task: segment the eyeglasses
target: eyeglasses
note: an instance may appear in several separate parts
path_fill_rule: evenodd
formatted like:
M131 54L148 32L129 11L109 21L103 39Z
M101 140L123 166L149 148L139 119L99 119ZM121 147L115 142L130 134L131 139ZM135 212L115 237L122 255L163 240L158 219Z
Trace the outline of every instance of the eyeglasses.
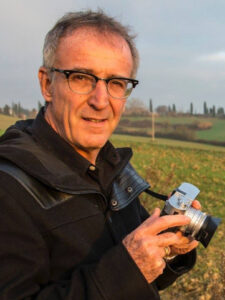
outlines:
M109 95L114 98L123 99L128 97L139 82L137 80L129 78L120 77L106 78L108 79L98 77L93 74L82 72L75 70L65 70L54 68L50 68L50 72L57 72L61 73L65 75L67 79L69 87L72 91L78 94L88 94L94 90L98 81L101 80L105 81L107 89Z

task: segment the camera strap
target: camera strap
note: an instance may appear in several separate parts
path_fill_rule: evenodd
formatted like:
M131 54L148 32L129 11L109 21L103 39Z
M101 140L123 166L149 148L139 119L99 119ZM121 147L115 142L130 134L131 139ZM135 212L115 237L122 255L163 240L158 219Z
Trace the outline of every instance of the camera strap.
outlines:
M148 189L146 190L145 191L145 192L155 198L165 201L168 199L168 196L157 193L152 191Z

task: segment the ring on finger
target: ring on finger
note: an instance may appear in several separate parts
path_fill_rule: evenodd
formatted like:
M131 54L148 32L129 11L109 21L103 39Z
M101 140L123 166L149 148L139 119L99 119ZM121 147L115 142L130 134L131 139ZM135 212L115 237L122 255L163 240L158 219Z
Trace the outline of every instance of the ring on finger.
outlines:
M170 247L169 246L165 246L167 247L164 247L165 255L165 257L168 257L170 255L171 251Z

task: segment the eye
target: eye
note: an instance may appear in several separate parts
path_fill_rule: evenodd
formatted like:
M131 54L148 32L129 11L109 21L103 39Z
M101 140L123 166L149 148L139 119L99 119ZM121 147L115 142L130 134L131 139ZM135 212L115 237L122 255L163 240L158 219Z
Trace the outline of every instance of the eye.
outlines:
M126 86L127 82L125 80L119 79L112 79L111 81L110 79L110 84L115 87L120 88L124 88L122 89L126 88Z
M88 77L90 76L85 75L87 74L77 73L72 73L70 76L70 80L75 81L83 81L91 79Z

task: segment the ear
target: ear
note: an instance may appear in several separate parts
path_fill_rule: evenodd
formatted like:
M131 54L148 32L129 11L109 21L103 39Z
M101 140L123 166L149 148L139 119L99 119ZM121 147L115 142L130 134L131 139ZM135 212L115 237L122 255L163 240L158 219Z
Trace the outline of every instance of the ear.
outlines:
M51 85L52 81L46 68L44 67L40 67L39 72L38 70L38 75L41 91L44 98L46 102L51 102L52 100L52 87Z

